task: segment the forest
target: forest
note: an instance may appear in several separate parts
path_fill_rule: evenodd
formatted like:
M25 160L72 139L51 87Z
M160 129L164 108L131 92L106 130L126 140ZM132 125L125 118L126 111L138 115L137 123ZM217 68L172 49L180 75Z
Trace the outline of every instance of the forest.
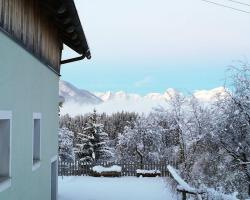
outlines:
M250 159L250 66L246 62L241 62L235 67L233 66L228 69L225 84L226 95L218 97L210 103L205 103L198 100L192 95L189 96L178 93L172 96L166 107L160 107L153 108L151 113L147 114L132 113L126 112L119 112L108 115L104 113L99 113L95 110L91 113L79 116L72 117L68 115L60 116L59 147L59 154L60 160L67 161L80 160L84 162L103 161L148 162L161 162L174 163L181 173L185 180L197 187L212 188L225 193L231 193L238 192L238 198L247 198L250 194L250 173L249 169Z

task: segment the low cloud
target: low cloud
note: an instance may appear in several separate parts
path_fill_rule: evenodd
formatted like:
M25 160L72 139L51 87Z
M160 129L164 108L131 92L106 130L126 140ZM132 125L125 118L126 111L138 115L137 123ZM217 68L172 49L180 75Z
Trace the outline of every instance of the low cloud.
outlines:
M81 104L74 102L68 102L64 103L62 110L61 108L61 113L62 115L67 114L74 116L89 113L93 111L93 109L95 109L100 113L104 112L108 114L112 114L112 113L124 111L142 113L149 113L154 108L161 106L167 106L167 102L159 100L158 101L146 100L137 101L133 100L112 100L100 104L98 105L91 105Z

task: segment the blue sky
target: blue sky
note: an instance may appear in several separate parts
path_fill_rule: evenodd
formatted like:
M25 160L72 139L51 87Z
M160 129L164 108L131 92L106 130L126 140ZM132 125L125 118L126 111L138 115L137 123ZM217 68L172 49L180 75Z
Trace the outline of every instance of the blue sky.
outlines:
M74 63L62 66L62 79L70 82L78 87L93 91L123 91L142 94L153 92L163 92L168 88L175 88L184 92L191 92L195 90L215 88L224 84L225 70L233 61L248 58L250 51L250 37L249 14L242 13L208 4L200 0L128 0L124 1L118 0L75 0L92 55L92 59ZM231 6L250 11L250 8L233 4L226 0L213 0ZM63 56L68 58L74 54L66 48Z

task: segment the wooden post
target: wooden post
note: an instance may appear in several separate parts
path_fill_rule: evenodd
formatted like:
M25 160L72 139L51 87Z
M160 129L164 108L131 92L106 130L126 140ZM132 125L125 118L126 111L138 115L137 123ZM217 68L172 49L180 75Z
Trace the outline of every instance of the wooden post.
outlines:
M182 193L182 200L186 200L187 198L186 192L184 190Z

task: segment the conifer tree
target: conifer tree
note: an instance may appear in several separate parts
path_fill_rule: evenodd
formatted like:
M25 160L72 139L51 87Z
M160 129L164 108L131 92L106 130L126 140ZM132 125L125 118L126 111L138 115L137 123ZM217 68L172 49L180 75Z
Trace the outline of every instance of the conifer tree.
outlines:
M74 160L73 145L73 139L74 135L73 132L68 129L64 127L60 129L59 130L59 138L58 136L59 142L59 158L61 161L72 162Z
M82 161L86 161L88 162L108 160L112 159L113 155L113 149L109 147L109 139L108 134L104 131L104 127L103 124L97 123L97 118L98 118L96 110L94 110L92 114L89 117L83 129L83 133L78 133L76 139L76 148L75 153L77 154L77 158Z

